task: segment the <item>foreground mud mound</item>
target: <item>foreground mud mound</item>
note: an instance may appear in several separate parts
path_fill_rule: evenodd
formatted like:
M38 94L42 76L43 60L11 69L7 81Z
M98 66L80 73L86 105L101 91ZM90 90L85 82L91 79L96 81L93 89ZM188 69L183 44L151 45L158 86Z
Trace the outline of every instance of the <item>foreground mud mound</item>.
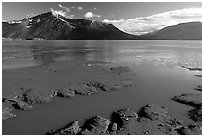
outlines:
M50 131L45 134L54 135L131 135L129 134L136 135L159 135L159 134L163 135L167 135L190 134L201 134L201 128L197 125L190 125L187 127L182 125L182 122L169 116L166 108L162 107L153 104L149 104L144 107L137 113L129 109L123 109L116 111L114 111L111 117L111 119L107 119L100 116L95 116L87 120L83 126L81 128L78 124L78 121L75 121L60 129Z
M180 67L187 69L191 71L202 71L202 68L198 67L194 67L184 66L184 65Z
M10 118L17 116L16 115L11 113L12 109L6 108L4 109L2 109L2 120L4 120Z
M20 95L8 97L4 97L2 101L3 105L3 120L14 117L14 113L13 115L12 112L14 109L21 110L28 110L33 108L31 104L35 104L48 103L52 101L54 97L58 96L59 97L68 98L72 98L76 96L77 95L82 95L86 96L87 95L91 95L100 92L110 92L118 90L122 88L128 87L134 85L134 81L126 79L122 79L119 81L113 82L93 81L69 83L68 88L60 88L56 90L50 90L47 92L43 92L37 91L31 88L24 88L22 87L19 89L21 93Z
M197 108L190 110L188 113L188 114L192 120L193 119L195 121L202 121L202 109Z
M193 107L194 107L193 109L188 112L189 117L193 120L197 122L202 121L202 94L189 93L185 93L180 95L179 95L172 98L174 100L180 103L181 103L192 106Z
M179 128L177 132L182 135L202 135L202 130L200 126L199 128L199 126L195 124L191 125L193 124L189 125L188 127L181 127L180 130Z
M203 78L202 77L202 75L201 74L197 74L194 76L199 77Z
M203 92L202 91L202 85L198 85L195 89L195 90Z
M201 108L202 106L202 95L200 94L189 93L186 93L179 95L172 98L174 100L181 103L190 105L191 106L198 107L196 108Z
M75 121L71 123L61 129L55 130L53 130L46 134L53 135L74 135L78 134L81 130L81 128L79 126L78 121Z

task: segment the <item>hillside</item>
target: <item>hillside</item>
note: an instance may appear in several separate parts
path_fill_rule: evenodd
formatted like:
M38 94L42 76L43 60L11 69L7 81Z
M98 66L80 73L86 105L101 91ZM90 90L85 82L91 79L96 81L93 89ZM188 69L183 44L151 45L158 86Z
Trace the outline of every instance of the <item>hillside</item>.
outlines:
M183 23L173 26L169 26L157 31L139 36L135 35L128 34L120 30L116 27L114 25L103 22L93 20L79 19L69 19L64 17L60 15L53 14L52 12L48 12L29 18L25 18L21 20L15 20L8 22L2 21L2 34L3 38L30 40L36 39L55 40L202 40L202 22L195 22Z
M97 21L82 19L68 19L64 17L59 15L55 15L50 12L48 12L36 16L31 18L26 18L18 21L4 22L3 21L2 26L3 38L22 39L36 39L57 40L101 40L108 39L106 40L114 39L118 40L119 39L130 39L132 35L123 32L111 24L109 24Z

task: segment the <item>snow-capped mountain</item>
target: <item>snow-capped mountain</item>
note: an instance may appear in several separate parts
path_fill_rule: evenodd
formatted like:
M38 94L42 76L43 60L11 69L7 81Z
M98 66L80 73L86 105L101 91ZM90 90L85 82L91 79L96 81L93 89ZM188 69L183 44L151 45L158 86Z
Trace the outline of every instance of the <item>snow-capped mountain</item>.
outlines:
M19 20L15 20L7 22L8 21L2 21L2 34L3 38L16 39L30 40L34 39L55 40L142 40L163 40L161 39L170 40L202 40L202 22L194 22L182 23L177 25L171 26L166 27L158 31L138 36L134 35L128 34L120 30L116 27L114 25L103 22L91 20L81 19L70 19L59 14L51 11L52 12L47 12L36 16Z
M88 39L130 39L132 35L123 32L111 24L105 23L98 21L89 20L83 19L69 19L62 16L58 14L52 12L48 12L29 18L25 18L21 20L15 20L8 22L3 22L3 29L2 27L3 33L3 37L5 38L22 39L39 39L54 40L83 39L81 40Z

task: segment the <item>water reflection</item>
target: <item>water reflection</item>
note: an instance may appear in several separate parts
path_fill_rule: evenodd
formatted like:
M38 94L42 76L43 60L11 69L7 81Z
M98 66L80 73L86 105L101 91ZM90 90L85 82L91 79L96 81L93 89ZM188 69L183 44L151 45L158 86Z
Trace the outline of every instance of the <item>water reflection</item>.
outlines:
M72 61L76 62L93 61L107 61L108 56L107 55L108 50L106 50L106 47L102 41L98 42L99 41L45 41L31 41L30 43L27 41L19 41L15 42L9 41L11 42L3 42L3 64L4 68L12 68L33 66L44 65L57 61L64 60ZM21 66L14 64L19 64L20 62ZM18 45L14 44L18 43Z
M200 67L202 63L201 57L202 57L201 47L201 43L198 41L85 41L80 41L3 41L3 51L2 53L3 69L10 68L16 68L33 66L44 65L57 61L64 60L75 62L75 63L80 62L84 63L88 61L95 62L120 62L135 64L142 63L151 63L169 65L175 66L176 65L191 65L194 67Z
M55 58L57 58L62 56L66 53L60 52L56 52L56 51L58 48L50 46L49 47L47 46L32 45L31 47L30 45L30 49L33 55L33 61L37 63L39 65L45 65L50 63L55 62Z

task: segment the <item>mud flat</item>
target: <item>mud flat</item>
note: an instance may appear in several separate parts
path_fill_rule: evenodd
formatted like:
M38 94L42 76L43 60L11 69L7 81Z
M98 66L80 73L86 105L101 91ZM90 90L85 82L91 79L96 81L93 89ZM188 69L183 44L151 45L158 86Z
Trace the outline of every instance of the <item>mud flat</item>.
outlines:
M28 112L34 110L36 105L45 104L51 105L55 98L62 98L69 101L78 97L79 96L86 98L86 96L92 96L103 93L109 95L113 93L124 93L121 98L126 98L125 94L129 94L137 89L138 83L136 73L132 73L130 68L123 66L111 66L89 65L90 63L84 65L78 64L67 64L67 62L58 62L44 66L7 70L3 70L3 97L2 101L3 107L3 121L6 122L13 119L21 118L23 114L19 118L17 111L22 112ZM201 134L200 125L197 125L196 122L201 122L201 111L193 110L190 112L189 117L195 121L195 124L189 124L187 125L167 114L167 108L161 107L157 105L150 104L143 107L138 112L134 110L125 107L117 110L113 109L110 111L114 111L109 118L105 118L104 116L98 115L91 117L83 123L79 120L76 120L72 122L68 122L66 126L62 127L58 126L51 131L45 130L39 134L112 134L164 134ZM6 131L6 134L11 134L4 126L2 131ZM69 111L64 104L57 107L63 107ZM151 82L147 90L152 88ZM197 102L196 105L201 106L201 102ZM105 103L107 97L104 97L103 103ZM62 123L66 123L66 119L63 119ZM14 134L22 134L20 131ZM137 99L133 101L137 104ZM130 92L127 88L131 88ZM142 84L145 86L149 84ZM79 107L74 109L79 109L81 105Z
M21 110L25 111L33 108L32 104L37 104L48 103L52 102L53 98L57 96L65 98L74 98L75 96L82 95L86 96L87 95L97 94L99 92L109 92L116 91L123 88L135 85L135 81L129 76L124 76L120 73L130 72L127 68L123 67L117 67L105 68L98 66L91 67L89 66L84 66L67 64L60 62L61 64L55 63L55 65L17 69L13 70L3 70L3 97L2 101L3 107L3 120L9 118L16 117L16 115L12 114L12 110ZM124 68L128 70L124 71Z
M163 86L164 90L169 85L160 85L153 90L152 87L161 82L154 83L155 79L150 79L150 83L146 83L143 81L138 81L136 74L132 72L130 68L125 66L93 65L90 62L86 64L80 63L72 63L65 61L61 61L41 66L26 68L3 70L3 91L2 95L3 113L3 122L12 122L19 119L22 119L23 113L35 111L35 106L44 104L51 105L57 97L68 101L77 99L79 96L86 99L86 96L90 96L106 94L103 98L104 107L107 105L106 100L112 94L116 94L117 98L127 99L119 105L120 100L116 101L117 106L110 110L114 111L109 119L102 115L96 115L90 118L83 123L80 120L66 123L66 117L62 121L68 125L63 127L58 126L54 128L47 124L53 131L45 130L39 134L66 134L200 134L200 125L192 124L187 125L167 114L167 109L159 106L150 104L143 107L138 112L132 109L127 109L126 102L130 104L134 104L131 102L127 102L132 98L136 105L142 100L144 100L140 105L145 103L154 102L157 100L158 95L164 94L163 90L158 93L151 93L151 97L146 97L150 94L149 91L159 89ZM70 107L74 107L74 109L81 109L82 103L77 107L70 105L67 107L61 104L56 107L62 107L62 111L56 116L60 116L66 110L65 114L70 113ZM191 114L192 114L191 118L194 119L198 118L197 122L200 122L201 110L197 111L192 110ZM169 101L170 103L168 96L170 92L167 91L161 102L162 104ZM2 131L6 131L6 134L13 134L4 127ZM120 108L122 103L125 107L117 110L115 108ZM89 102L93 103L97 103L97 99ZM200 106L200 102L194 104ZM52 107L52 113L56 108ZM20 116L15 112L21 112ZM25 132L20 132L14 134L21 134ZM76 115L82 115L83 111L79 111L82 113ZM109 102L113 101L112 97ZM162 81L166 81L166 77ZM176 93L171 93L171 96ZM50 115L46 113L47 117ZM21 124L20 120L17 122ZM120 96L115 93L121 94ZM47 120L53 119L52 117ZM32 120L27 123L33 122ZM143 94L140 92L146 92ZM139 102L138 99L142 99ZM39 133L37 130L35 133ZM183 85L187 83L184 82ZM38 130L34 127L32 128Z

